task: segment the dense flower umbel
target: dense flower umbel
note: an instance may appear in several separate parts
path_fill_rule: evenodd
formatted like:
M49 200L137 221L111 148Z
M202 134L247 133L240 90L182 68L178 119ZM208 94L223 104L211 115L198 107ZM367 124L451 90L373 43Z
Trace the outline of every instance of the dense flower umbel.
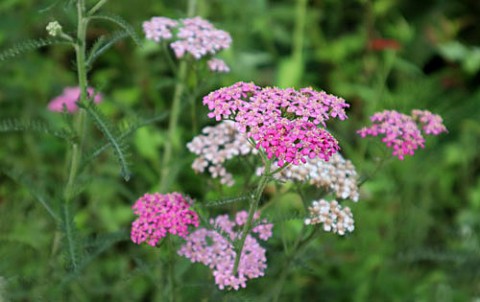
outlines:
M189 209L191 205L187 198L178 193L162 194L157 193L153 194L146 194L142 197L138 199L132 208L135 214L139 216L132 224L131 235L132 242L139 244L143 242L155 247L159 240L167 235L167 233L185 238L188 234L188 226L191 225L198 227L199 223L198 215L193 211Z
M298 91L291 88L286 89L274 88L261 88L252 83L239 82L229 87L222 88L211 93L204 98L203 102L211 112L208 116L219 121L225 119L235 120L237 129L255 141L257 149L262 148L270 159L275 157L278 161L278 165L282 166L286 163L300 164L306 162L308 158L313 158L317 157L326 160L339 149L338 143L334 137L319 125L325 127L325 122L330 118L346 119L345 108L350 106L342 99L324 92L317 92L310 88L303 88Z
M238 212L234 221L230 220L227 215L222 215L210 221L214 229L208 229L202 228L198 229L187 237L187 242L182 246L178 252L179 255L189 258L192 262L199 262L207 266L212 270L215 281L220 289L231 288L237 290L241 287L245 288L247 280L263 276L266 268L266 250L260 246L256 238L250 234L247 235L238 269L238 274L234 276L233 271L236 254L232 242L240 237L241 227L247 222L248 214L246 211ZM272 235L272 230L273 226L264 220L252 229L252 233L256 233L260 239L265 240L269 239ZM259 215L257 212L254 218L258 221Z
M362 137L383 135L382 141L390 148L393 148L393 155L398 157L402 161L406 155L414 155L415 150L420 147L424 148L425 140L417 124L417 120L422 126L423 132L428 135L436 135L447 131L442 119L439 115L435 115L428 111L412 110L412 116L406 115L393 110L388 110L376 113L370 118L373 123L373 126L361 128L358 133Z
M278 173L274 175L274 178L284 181L307 182L311 185L324 188L333 192L337 198L345 199L349 198L354 201L358 201L359 196L359 192L357 184L358 180L358 176L355 168L351 161L344 159L338 152L332 156L328 162L318 158L308 159L306 164L297 166L291 165L282 170ZM257 172L260 174L261 170Z
M68 112L72 113L78 110L77 101L79 101L81 91L79 87L67 87L63 89L63 94L51 100L48 106L48 110L56 112L63 112L64 106ZM95 94L93 88L90 87L86 90L90 98L93 97L94 102L98 103L102 101L102 94Z
M323 229L328 232L332 232L340 235L344 235L348 232L353 232L354 228L354 223L353 216L349 207L342 208L335 200L329 202L323 199L312 202L312 206L309 209L310 217L305 220L305 224L308 225L323 224Z
M191 142L187 144L187 148L193 153L199 155L193 162L192 167L197 173L202 173L207 169L213 178L219 178L221 183L230 186L234 184L233 175L228 172L224 166L225 162L233 157L255 153L257 150L252 147L248 142L246 137L235 129L233 121L225 121L213 127L205 127L202 131L203 134L195 137Z
M177 58L182 58L188 53L192 55L197 60L207 55L213 55L222 50L230 47L232 40L230 35L226 32L215 28L210 22L199 17L183 19L178 21L163 17L153 17L152 19L143 23L143 28L147 39L157 42L164 40L174 40L170 45ZM224 66L217 71L226 72L227 66L223 63Z

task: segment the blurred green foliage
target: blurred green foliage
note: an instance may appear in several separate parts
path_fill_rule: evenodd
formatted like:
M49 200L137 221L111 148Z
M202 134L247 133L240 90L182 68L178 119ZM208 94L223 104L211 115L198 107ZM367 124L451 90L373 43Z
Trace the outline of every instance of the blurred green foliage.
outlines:
M360 203L351 205L356 221L356 231L345 238L326 233L305 248L293 262L293 266L280 296L282 301L472 301L480 298L480 130L480 30L478 20L480 5L478 1L316 0L250 0L238 1L198 0L198 14L231 33L234 41L233 47L222 55L232 69L231 73L213 78L205 73L193 80L210 80L197 97L198 125L212 124L201 107L201 97L213 89L242 80L259 84L302 87L312 86L343 97L351 104L348 121L330 124L345 156L353 161L360 173L368 175L375 170L379 158L386 151L377 142L360 140L354 132L368 122L368 116L376 111L391 109L407 112L414 108L427 109L443 116L449 134L427 139L426 148L403 161L392 159L362 187ZM134 246L128 239L129 226L134 217L130 208L136 198L155 189L158 183L161 153L166 137L166 122L159 122L152 126L142 128L130 138L133 178L127 183L123 182L111 151L102 154L88 172L79 202L74 205L77 212L74 221L80 231L88 236L85 254L94 255L78 275L64 275L53 269L50 256L58 241L55 223L40 203L43 198L55 200L56 189L65 177L67 147L58 138L36 133L0 133L0 243L0 301L50 301L59 294L52 292L60 282L70 282L72 291L65 301L163 301L167 283L161 249ZM99 88L106 98L100 107L107 116L118 122L169 110L175 80L162 53L149 43L140 48L125 39L102 56L90 72L92 85ZM56 44L0 63L0 118L41 119L60 125L63 121L61 115L45 109L49 100L60 93L65 86L76 86L72 49ZM266 245L269 266L264 277L249 282L247 288L238 292L222 292L216 288L207 268L179 258L176 271L184 301L258 301L269 297L285 258L284 251L299 232L301 221L291 221L275 225L273 240ZM49 21L58 20L67 28L76 22L66 0L5 0L0 2L0 51L24 40L46 36L45 27ZM190 168L193 156L183 149L174 163L179 176L172 189L190 194L200 202L242 194L238 189L219 189L218 184L194 173ZM141 35L141 23L153 16L184 17L186 1L136 1L132 10L132 2L112 1L105 7L129 21ZM285 193L271 185L267 192L276 203L266 207L265 213L275 216L299 211L299 195ZM187 142L195 135L190 114L184 114L178 139ZM110 29L109 24L95 22L89 36L90 43ZM220 207L216 212L235 211L230 207ZM100 140L102 134L92 131L93 138Z

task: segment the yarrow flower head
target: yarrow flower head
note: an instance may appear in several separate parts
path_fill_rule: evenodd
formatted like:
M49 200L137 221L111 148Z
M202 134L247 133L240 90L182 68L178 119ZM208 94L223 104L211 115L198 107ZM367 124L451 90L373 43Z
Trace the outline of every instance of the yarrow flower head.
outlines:
M237 156L243 156L256 153L258 151L248 143L246 136L238 132L232 121L225 121L213 127L205 127L202 131L203 134L195 137L192 141L187 144L187 148L193 153L199 155L194 161L192 165L193 170L198 173L203 173L206 169L211 174L212 178L219 178L221 183L231 187L234 184L233 175L227 171L224 165L230 159Z
M210 221L214 229L199 228L188 236L186 242L179 250L178 254L187 258L194 262L199 262L209 267L212 271L216 283L220 289L231 288L237 290L241 287L245 289L247 280L262 277L267 266L266 261L266 250L262 248L253 234L256 234L262 240L268 240L272 235L272 231L273 225L268 223L266 220L259 221L259 213L255 214L256 225L252 230L252 234L247 235L245 243L240 260L237 275L233 275L233 271L236 254L232 241L239 239L241 232L241 227L246 223L248 216L246 210L238 213L233 221L229 219L227 215L222 215Z
M310 225L323 224L323 229L328 232L332 232L341 235L354 231L354 222L352 213L349 207L341 207L336 200L329 202L323 199L312 202L312 206L309 207L309 218L305 219L305 224Z
M393 110L384 110L386 111L375 113L370 119L374 125L360 129L357 133L363 138L367 136L384 136L382 139L386 146L393 149L392 154L402 160L407 155L413 156L416 149L424 147L425 140L422 134L422 130L426 135L436 135L447 131L442 119L439 115L435 115L428 111L412 110L412 116L406 115ZM422 128L420 129L417 122L421 124Z
M77 101L79 101L81 91L79 87L67 87L63 90L63 94L51 100L48 106L48 110L56 112L63 112L65 107L68 112L72 113L78 111ZM102 95L94 92L93 88L89 87L87 90L88 95L91 99L93 96L93 101L96 103L100 103L102 100Z
M217 90L204 97L203 102L211 112L207 115L218 120L234 120L237 129L255 141L257 150L262 148L269 159L276 157L279 167L289 162L298 165L306 162L308 158L318 157L327 161L335 153L339 150L338 143L334 137L324 129L326 121L331 118L338 118L342 120L347 118L345 110L349 105L342 99L324 92L318 92L310 88L303 88L298 91L292 88L282 89L274 87L262 88L252 83L239 82L231 86Z
M55 37L59 35L62 31L62 27L59 23L58 21L51 21L53 22L49 22L46 28L47 31L49 35Z
M359 189L357 185L358 179L358 175L352 162L343 158L339 153L333 154L328 162L318 158L308 159L304 165L291 165L272 176L275 178L282 181L304 182L314 186L324 188L334 193L337 198L345 199L349 198L354 201L358 201L359 195ZM261 174L263 169L261 167L256 173Z
M192 201L178 193L162 194L156 193L154 194L146 194L137 200L133 206L134 214L140 216L132 223L131 236L131 240L137 244L144 242L151 246L156 246L159 240L165 237L168 233L185 238L189 234L188 227L190 225L198 227L199 223L199 217L194 211L190 209Z
M152 19L143 23L143 28L147 39L159 42L166 40L171 40L170 46L178 59L182 58L187 54L191 54L196 60L208 55L215 55L221 50L229 48L232 42L230 34L222 30L217 29L208 21L199 17L176 20L163 17L153 17ZM211 71L228 72L230 68L221 60L216 61L209 61L208 64Z

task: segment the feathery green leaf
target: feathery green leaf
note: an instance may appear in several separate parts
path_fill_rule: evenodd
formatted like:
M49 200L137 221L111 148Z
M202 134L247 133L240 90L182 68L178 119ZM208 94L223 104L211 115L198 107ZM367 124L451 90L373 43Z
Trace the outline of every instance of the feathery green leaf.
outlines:
M104 36L100 37L94 44L90 50L88 56L88 57L86 64L89 68L97 58L106 51L117 42L130 35L127 31L115 31L108 39Z
M102 15L94 15L89 18L94 19L101 19L106 20L112 22L116 24L126 31L128 34L137 45L141 46L142 42L139 37L135 30L129 23L119 16L118 15L110 14L104 14Z
M65 41L47 38L41 38L37 39L33 39L24 41L19 43L8 49L4 50L0 52L0 61L4 61L11 58L15 57L26 52L36 50L36 49L48 46L55 44L69 44L69 42Z
M71 205L64 202L62 205L60 219L61 217L61 228L64 234L63 240L64 242L64 249L66 256L66 262L67 260L69 270L74 272L78 270L79 264L81 262L79 242L77 235L76 227L73 219Z
M132 134L138 129L163 120L169 115L167 113L163 113L148 119L137 121L139 122L134 122L124 130L122 132L117 138L119 140L123 140L127 137ZM110 142L97 147L94 151L85 156L80 167L84 167L90 162L97 157L111 146L112 146Z
M23 121L18 119L6 119L0 121L0 132L14 132L33 131L48 134L59 138L66 139L71 139L72 135L65 130L64 129L60 130L55 129L51 128L49 124L41 120L28 120Z
M130 171L128 167L127 156L127 147L124 142L117 133L119 131L112 125L111 125L98 108L93 101L87 101L85 102L80 102L79 105L80 107L85 109L87 113L88 117L92 119L97 127L102 133L112 147L115 155L121 167L121 174L123 178L127 181L129 180L131 175Z
M253 192L250 193L252 194L247 194L236 197L232 197L214 201L210 201L205 204L200 204L200 206L207 207L213 207L226 205L231 203L240 202L251 199L253 195Z

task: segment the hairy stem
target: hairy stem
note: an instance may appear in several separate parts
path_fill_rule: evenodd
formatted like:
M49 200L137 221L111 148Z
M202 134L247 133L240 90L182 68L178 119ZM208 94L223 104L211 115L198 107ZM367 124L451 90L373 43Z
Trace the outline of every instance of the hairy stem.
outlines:
M242 231L241 236L238 247L236 249L236 255L234 265L233 273L234 277L237 273L242 253L246 238L250 231L252 227L253 220L255 212L257 211L259 202L262 194L271 176L270 172L271 164L271 160L267 160L265 163L265 168L264 172L261 177L253 197L251 201L247 220L244 226Z
M87 98L87 73L85 64L86 50L86 33L88 22L88 18L85 17L85 4L84 0L77 0L77 40L74 46L76 55L77 73L78 81L81 93L79 102L85 102ZM74 194L73 190L78 171L81 158L83 141L84 142L86 113L84 109L80 108L75 124L75 129L80 139L72 145L72 150L70 162L69 173L64 195L65 201L67 203L71 201Z
M95 5L95 6L90 9L88 13L88 16L90 16L96 13L108 0L101 0L96 4Z
M160 188L160 192L165 193L168 189L169 185L173 180L171 175L171 164L173 152L177 152L179 148L179 144L177 135L178 121L180 113L181 104L181 100L185 89L184 83L186 78L187 72L187 63L184 59L179 65L179 69L171 111L170 119L169 121L168 138L166 143L163 157L162 162L162 168Z

